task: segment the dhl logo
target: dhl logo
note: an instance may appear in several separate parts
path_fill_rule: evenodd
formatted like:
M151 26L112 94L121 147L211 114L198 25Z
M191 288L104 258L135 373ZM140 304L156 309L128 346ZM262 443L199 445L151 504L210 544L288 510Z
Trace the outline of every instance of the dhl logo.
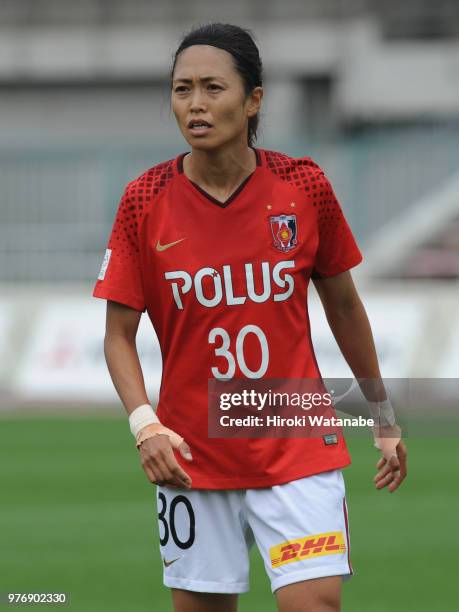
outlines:
M313 557L344 553L346 549L343 532L339 531L308 536L294 540L284 542L270 548L270 555L272 567L278 567L285 564Z

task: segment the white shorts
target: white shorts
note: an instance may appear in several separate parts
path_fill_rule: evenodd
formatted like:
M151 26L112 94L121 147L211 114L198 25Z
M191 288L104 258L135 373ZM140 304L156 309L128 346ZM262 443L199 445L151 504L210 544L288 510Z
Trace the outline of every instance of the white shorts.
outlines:
M256 542L271 582L272 592L281 587L296 582L320 577L340 575L345 579L353 574L350 558L350 545L344 482L341 470L337 469L268 488L224 490L186 490L157 486L157 501L161 555L163 560L165 586L200 592L219 593L242 593L249 590L249 549Z

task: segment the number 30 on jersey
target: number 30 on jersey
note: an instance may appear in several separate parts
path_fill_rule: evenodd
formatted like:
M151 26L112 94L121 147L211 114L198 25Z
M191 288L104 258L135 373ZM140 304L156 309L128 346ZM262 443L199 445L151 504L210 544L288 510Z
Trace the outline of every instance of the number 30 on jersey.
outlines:
M212 373L216 379L227 380L233 378L236 368L236 361L242 373L248 378L255 379L259 379L266 373L269 363L269 349L267 339L261 328L255 325L246 325L237 334L235 346L236 347L235 356L230 350L230 336L226 330L220 327L213 328L209 334L209 343L213 344L217 344L217 339L221 339L221 345L215 349L215 355L223 357L227 362L227 369L223 372L214 366L211 369ZM252 370L248 368L244 354L244 343L246 336L251 333L255 335L259 341L261 352L261 362L258 370Z

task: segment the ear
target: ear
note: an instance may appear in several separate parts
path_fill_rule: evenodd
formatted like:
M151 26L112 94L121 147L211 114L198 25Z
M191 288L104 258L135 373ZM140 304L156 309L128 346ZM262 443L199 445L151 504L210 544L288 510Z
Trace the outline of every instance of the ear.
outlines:
M249 117L255 116L259 112L261 107L261 103L263 96L263 89L261 86L257 86L252 92L250 96L247 111Z

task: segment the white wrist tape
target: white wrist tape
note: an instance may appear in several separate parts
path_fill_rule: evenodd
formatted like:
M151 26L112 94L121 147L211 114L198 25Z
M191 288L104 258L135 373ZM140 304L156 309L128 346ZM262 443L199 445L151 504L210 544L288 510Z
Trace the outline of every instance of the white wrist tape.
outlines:
M397 457L397 447L401 439L401 429L396 425L393 426L384 428L384 434L381 438L382 432L382 428L377 426L373 427L374 443L375 448L381 451L388 462L393 454Z
M391 400L387 399L380 402L376 402L368 401L369 410L372 418L377 426L382 427L393 426L395 423L395 415L390 401Z
M136 439L141 429L151 424L159 424L160 422L156 414L151 405L145 404L136 408L133 412L129 414L129 423L131 432Z

